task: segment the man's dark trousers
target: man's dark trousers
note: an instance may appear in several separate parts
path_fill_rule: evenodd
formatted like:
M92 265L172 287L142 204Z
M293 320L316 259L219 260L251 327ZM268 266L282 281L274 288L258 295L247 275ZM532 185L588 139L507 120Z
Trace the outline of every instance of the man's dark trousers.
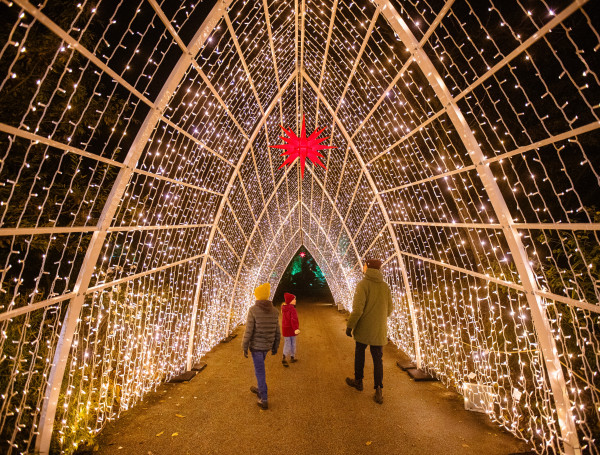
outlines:
M383 356L382 346L370 346L370 350L373 361L374 369L374 388L383 387L382 380L383 382L383 371L382 354ZM361 343L356 340L355 355L355 381L362 381L364 374L365 352L367 345Z

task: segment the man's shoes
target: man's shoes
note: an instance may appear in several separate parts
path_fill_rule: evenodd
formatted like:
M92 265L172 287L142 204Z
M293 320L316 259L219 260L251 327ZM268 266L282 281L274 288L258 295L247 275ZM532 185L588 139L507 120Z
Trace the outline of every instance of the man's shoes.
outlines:
M381 404L383 403L382 387L376 387L374 396L373 398L376 403Z
M268 408L268 404L267 400L260 400L260 398L257 402L258 407L259 407L264 410L267 410Z
M286 359L285 360L285 355L282 360L282 365L285 367L289 367L289 365Z
M291 356L290 363L294 363L297 362L297 358L296 360L294 356Z
M359 391L362 391L363 389L363 384L361 379L361 381L357 381L354 379L347 377L346 380L347 385L356 389Z
M250 389L250 391L258 396L259 395L259 391L257 387L255 386L251 386Z

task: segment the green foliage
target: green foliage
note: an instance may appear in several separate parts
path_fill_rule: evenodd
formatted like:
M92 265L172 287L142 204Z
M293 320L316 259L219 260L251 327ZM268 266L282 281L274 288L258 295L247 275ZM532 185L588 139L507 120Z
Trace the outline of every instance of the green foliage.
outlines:
M325 278L321 270L315 260L305 247L301 247L292 260L283 274L273 298L274 304L280 304L283 300L283 294L286 292L296 295L298 299L316 299L324 301L334 301ZM304 257L299 256L301 252L305 253Z
M568 296L577 300L584 299L589 302L595 302L599 300L600 290L600 244L597 233L592 231L544 231L537 238L538 242L546 245L552 255L553 261L545 260L541 264L549 286L552 292L560 295L564 294L565 289L569 291ZM594 223L600 223L600 212L593 207L585 208Z
M48 374L48 365L46 359L51 357L57 330L60 331L58 323L65 309L65 303L15 317L10 322L6 321L0 324L2 332L0 336L2 348L2 356L0 360L0 394L6 397L7 413L7 418L0 431L0 453L6 453L8 449L8 442L16 435L16 445L24 452L27 443L23 437L27 433L15 432L15 426L25 429L32 428L38 417L37 409L39 396L45 385L44 373ZM24 297L17 297L17 304L23 304Z
M124 157L122 150L105 142L114 129L122 129L132 113L132 106L114 90L116 82L97 74L97 69L80 53L68 48L58 52L62 41L39 22L34 22L26 13L22 21L27 27L17 25L19 8L0 4L0 40L11 43L0 58L0 82L4 81L0 94L0 121L65 144L71 144L97 154L114 152L117 159ZM10 159L4 156L0 166L0 227L79 226L94 224L99 217L119 169L69 152L2 135L0 139L0 148L9 153ZM31 430L39 415L40 398L44 392L49 365L68 301L36 311L0 323L2 352L0 363L0 392L10 399L7 416L0 431L0 454L8 451L8 443L16 433L19 451L31 450L34 436ZM0 237L0 258L11 265L1 284L3 308L14 298L15 278L22 279L15 301L14 309L30 304L29 296L36 289L35 302L47 298L55 276L76 276L89 241L89 234ZM107 44L99 39L104 29L99 16L92 13L92 3L77 9L69 0L45 2L43 12L65 29L73 28L71 32L83 46L100 56ZM73 452L75 444L90 444L94 436L87 428L89 421L95 426L98 400L89 407L69 406L66 418L72 431L65 435L61 444L55 431L52 443L53 451ZM71 389L79 390L83 372L79 370L71 380ZM65 380L59 403L64 402L67 382ZM41 262L45 260L44 273L39 280ZM63 292L58 283L52 292ZM86 26L88 31L76 36ZM130 126L140 123L134 118Z

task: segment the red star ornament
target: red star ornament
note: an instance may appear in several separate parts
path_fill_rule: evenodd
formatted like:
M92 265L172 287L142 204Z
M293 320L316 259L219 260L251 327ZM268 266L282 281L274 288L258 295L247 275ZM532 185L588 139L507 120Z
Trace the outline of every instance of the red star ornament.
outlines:
M324 131L326 127L314 131L310 136L306 137L305 118L303 113L301 132L299 137L290 129L286 129L283 125L279 125L287 135L279 138L286 142L285 144L269 146L272 148L287 150L279 156L289 155L279 169L287 165L291 165L298 157L300 161L302 179L304 174L306 159L310 159L313 164L316 164L327 170L323 163L318 159L324 157L318 150L338 148L334 146L321 145L321 143L330 137L317 138Z

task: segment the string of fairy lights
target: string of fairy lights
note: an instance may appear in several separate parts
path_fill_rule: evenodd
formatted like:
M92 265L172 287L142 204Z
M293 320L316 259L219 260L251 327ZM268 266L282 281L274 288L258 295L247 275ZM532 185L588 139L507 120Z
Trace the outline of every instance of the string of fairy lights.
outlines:
M600 236L600 163L597 156L600 34L593 2L453 1L408 0L399 3L397 12L435 67L485 156L478 164L453 121L451 105L441 102L415 55L386 19L387 2L324 0L225 2L224 17L215 18L191 57L188 49L209 11L202 2L83 0L67 10L49 2L0 2L6 26L0 51L0 374L0 451L12 454L46 449L38 436L54 422L52 449L68 454L167 379L193 365L245 319L255 285L268 280L274 290L295 253L303 243L320 266L335 299L349 310L364 256L385 259L384 274L393 291L395 310L389 321L389 339L448 386L466 395L473 386L483 392L488 417L542 453L577 453L567 446L575 441L584 453L599 454L600 422ZM308 131L325 126L331 148L323 160L328 170L309 166L302 180L296 167L280 169L281 159L269 146L279 143L280 124L296 130L304 113ZM546 367L525 289L529 279L537 289L564 378L566 398L578 434L565 436ZM521 276L504 227L477 168L489 166L534 276ZM65 341L69 308L82 288L85 297L73 333L64 375L57 373L57 353ZM52 386L60 388L56 413L48 417L48 394ZM174 80L165 109L157 108L162 89ZM87 257L98 234L105 236L97 256ZM156 121L147 140L137 135L150 121ZM172 70L184 58L191 59L179 76ZM91 270L89 283L79 283L84 270ZM119 175L133 173L121 187Z

